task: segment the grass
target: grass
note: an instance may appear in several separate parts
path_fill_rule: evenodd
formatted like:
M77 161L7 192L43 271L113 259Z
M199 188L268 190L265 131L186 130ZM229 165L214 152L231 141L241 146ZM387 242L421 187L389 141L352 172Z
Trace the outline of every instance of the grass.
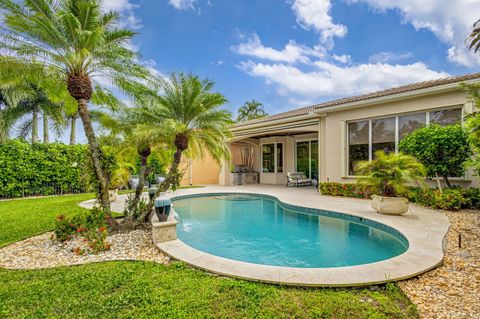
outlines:
M396 284L382 286L378 289L307 289L270 285L212 276L202 271L192 269L180 263L162 265L146 262L106 262L70 267L62 267L53 269L16 271L0 269L0 318L185 318L337 318L392 318L403 319L418 318L415 307L403 294ZM0 202L0 247L32 235L49 230L53 227L53 217L60 213L73 214L82 210L76 203L92 198L92 194L84 194Z

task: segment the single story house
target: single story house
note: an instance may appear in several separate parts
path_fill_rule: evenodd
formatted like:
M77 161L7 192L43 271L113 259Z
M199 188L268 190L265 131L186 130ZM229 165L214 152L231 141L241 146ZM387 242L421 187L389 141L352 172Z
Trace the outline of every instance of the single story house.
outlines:
M252 183L273 184L286 184L286 172L303 172L306 176L319 181L351 182L355 180L355 162L371 159L375 150L397 151L399 141L407 134L420 127L434 123L445 125L461 122L464 116L473 111L473 104L468 101L466 93L459 87L459 83L480 83L480 73L416 83L367 94L339 99L237 124L232 129L234 137L231 143L232 163L224 163L218 167L211 160L199 165L199 170L205 170L205 166L213 165L208 174L210 178L213 171L220 171L217 184L228 185ZM454 178L455 183L467 186L478 186L478 179L468 170L465 176Z

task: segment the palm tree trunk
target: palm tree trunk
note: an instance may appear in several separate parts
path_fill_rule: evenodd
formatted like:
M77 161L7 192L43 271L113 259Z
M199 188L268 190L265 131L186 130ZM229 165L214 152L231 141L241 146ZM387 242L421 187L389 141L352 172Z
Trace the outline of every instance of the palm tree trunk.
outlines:
M76 116L72 116L70 120L70 145L75 145L76 143Z
M146 177L147 165L147 157L143 156L141 156L141 165L139 175L139 181L135 191L135 195L130 207L127 209L129 209L129 213L132 214L135 209L137 208L138 204L140 201L144 186L145 186ZM141 218L138 218L140 219L135 222L139 223L142 223L145 219L147 215L141 214Z
M100 203L108 219L109 225L117 225L117 223L111 215L108 188L108 182L102 164L102 155L101 150L96 140L95 134L88 111L86 99L81 98L77 100L79 113L85 132L88 142L91 157L96 177L99 184L99 197Z
M48 115L47 115L44 110L43 115L43 141L45 144L49 143L49 130Z
M32 112L32 143L37 143L38 141L38 110L36 109L35 108Z

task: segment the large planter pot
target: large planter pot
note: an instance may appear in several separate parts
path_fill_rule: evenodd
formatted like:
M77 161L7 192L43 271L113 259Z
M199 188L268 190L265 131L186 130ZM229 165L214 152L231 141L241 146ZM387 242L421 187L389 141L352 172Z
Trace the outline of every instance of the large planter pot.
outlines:
M408 210L408 199L401 197L387 197L383 196L373 195L371 203L372 208L379 213L389 215L400 215L405 214Z
M118 196L118 189L113 189L115 190L110 190L108 191L109 197L109 201L111 202L115 202L117 200Z

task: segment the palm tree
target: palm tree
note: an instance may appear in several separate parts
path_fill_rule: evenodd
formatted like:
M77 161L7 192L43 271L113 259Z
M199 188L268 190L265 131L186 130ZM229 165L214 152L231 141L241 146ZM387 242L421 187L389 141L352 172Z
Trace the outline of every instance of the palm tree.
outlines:
M207 80L201 80L196 76L179 73L170 74L169 80L159 82L162 94L156 97L151 104L143 108L144 124L142 128L144 133L164 140L167 145L173 145L175 149L171 166L165 180L157 189L156 196L170 187L177 187L182 177L179 168L182 156L186 151L191 158L202 157L208 151L216 161L231 157L228 142L231 137L230 126L233 122L229 112L220 108L226 101L225 97L219 93L212 92L214 82ZM153 201L150 201L146 211L147 215L153 206Z
M242 106L238 109L237 123L238 122L240 122L247 121L264 117L268 116L268 114L264 111L263 106L263 104L255 100L251 100L253 101L248 101Z
M166 131L160 130L149 130L146 123L150 118L146 113L142 111L142 107L136 106L137 107L126 108L121 112L117 112L114 118L107 113L97 115L98 119L102 126L108 130L110 134L109 137L114 139L120 144L116 147L120 150L118 155L130 162L136 157L140 159L139 181L135 190L134 197L130 200L125 208L127 212L128 222L133 221L135 218L137 223L143 222L143 220L138 220L139 216L134 216L135 212L139 211L139 205L141 197L146 181L146 177L149 173L149 169L147 164L149 156L153 153L154 150L158 152L166 147L165 142ZM120 165L125 164L132 167L134 163L119 163Z
M58 103L49 98L44 90L35 84L28 82L27 78L19 81L12 81L2 78L0 86L2 88L4 100L8 100L8 111L6 107L3 115L9 118L9 125L4 129L11 131L18 121L23 119L23 121L19 126L19 132L21 136L25 137L31 132L31 142L36 144L39 140L39 132L38 127L39 115L42 114L43 122L43 131L44 143L49 143L49 122L53 123L58 136L63 127L64 121L61 112L61 103ZM6 132L5 135L10 135L10 132ZM27 115L31 115L31 117L25 118Z
M392 153L387 154L380 150L375 153L375 159L371 161L363 161L358 163L356 171L360 176L357 182L360 184L372 187L374 193L383 196L401 196L408 191L408 186L417 184L423 186L426 175L426 168L412 156L399 153L398 154Z
M471 32L467 38L467 45L469 49L474 51L476 54L480 47L480 20L477 20L473 25Z
M5 12L1 27L0 48L4 53L0 59L0 68L5 72L44 72L50 77L64 82L65 88L78 104L78 112L83 124L96 177L99 184L99 199L102 207L112 223L116 222L111 218L108 191L108 183L102 163L101 152L90 117L88 106L94 92L104 91L105 87L92 81L96 78L109 83L129 94L135 94L140 86L138 79L148 77L148 71L137 62L137 55L126 47L134 35L132 31L119 28L119 14L112 12L102 13L98 0L60 0L56 1L32 0L21 2L10 0L0 0L0 8Z

